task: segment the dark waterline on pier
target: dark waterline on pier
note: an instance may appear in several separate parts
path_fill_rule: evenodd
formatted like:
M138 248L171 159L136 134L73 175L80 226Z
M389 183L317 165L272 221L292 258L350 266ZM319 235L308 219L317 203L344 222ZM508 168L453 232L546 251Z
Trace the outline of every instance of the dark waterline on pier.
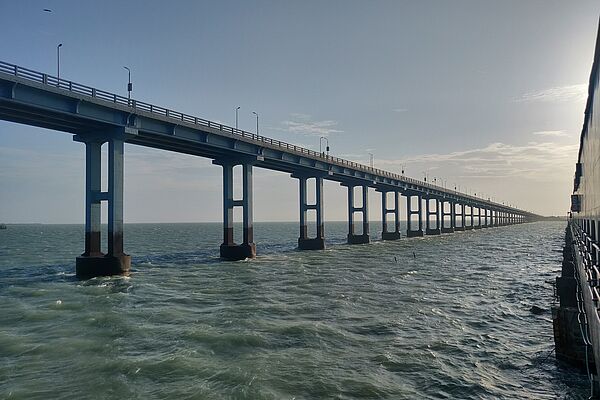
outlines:
M0 397L31 399L132 398L212 399L415 398L477 399L482 398L587 398L586 376L558 368L554 362L551 315L552 287L545 282L559 274L565 223L544 222L359 246L345 245L346 223L327 223L328 251L296 252L297 223L255 224L258 258L247 262L219 262L220 224L126 224L126 249L133 257L132 276L77 281L74 277L74 257L82 251L82 225L10 225L0 236ZM547 311L537 316L529 311L534 304Z

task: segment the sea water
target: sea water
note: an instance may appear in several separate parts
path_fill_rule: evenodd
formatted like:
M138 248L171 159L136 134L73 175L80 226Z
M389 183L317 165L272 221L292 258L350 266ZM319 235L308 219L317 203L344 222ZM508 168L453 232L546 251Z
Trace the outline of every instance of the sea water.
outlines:
M327 250L321 251L296 251L298 223L255 223L257 259L228 263L217 258L222 229L220 224L125 224L125 250L133 256L131 276L77 280L74 275L75 257L83 251L83 225L10 225L0 232L0 399L526 399L587 398L586 374L559 367L555 361L550 307L553 301L552 280L559 274L565 222L540 222L529 224L386 242L377 241L378 227L372 224L371 245L345 245L347 228L345 223L326 223ZM540 314L530 312L533 305L545 310Z

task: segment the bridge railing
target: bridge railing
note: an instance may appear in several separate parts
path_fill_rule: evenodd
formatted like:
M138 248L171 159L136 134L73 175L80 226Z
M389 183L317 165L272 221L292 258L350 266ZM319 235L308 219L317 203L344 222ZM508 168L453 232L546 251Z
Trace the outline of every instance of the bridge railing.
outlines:
M141 111L157 115L178 121L210 128L265 144L292 152L312 157L339 166L347 166L364 172L397 180L409 184L417 185L444 193L453 194L480 203L485 203L491 206L501 207L508 210L512 208L480 198L411 178L401 175L337 157L331 156L299 146L262 136L226 125L140 101L74 82L12 64L0 61L0 72L49 86L54 89L65 90L79 95L88 96L99 100L130 107L137 111Z

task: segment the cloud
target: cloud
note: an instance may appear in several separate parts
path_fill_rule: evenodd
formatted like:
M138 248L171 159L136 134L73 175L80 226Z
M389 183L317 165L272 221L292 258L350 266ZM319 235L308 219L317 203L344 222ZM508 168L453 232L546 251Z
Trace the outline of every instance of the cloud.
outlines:
M571 176L579 145L575 144L560 145L552 142L531 142L522 146L499 143L494 143L482 148L439 154L425 154L398 160L377 160L378 167L390 170L397 170L404 164L411 175L417 177L421 171L438 169L442 171L445 177L462 178L527 178L542 181L553 181L562 176Z
M405 108L395 108L391 111L393 111L397 113L401 113L406 112L409 110Z
M291 119L280 122L283 127L278 129L291 133L312 136L328 136L337 133L341 133L344 131L334 128L338 125L338 121L331 120L313 121L310 115L294 113L290 115Z
M517 102L561 102L580 101L584 101L587 97L588 86L585 84L580 84L561 86L554 87L547 89L526 93L514 100Z
M546 131L536 131L531 133L534 135L540 136L555 137L564 137L568 136L566 132L563 130L550 130Z

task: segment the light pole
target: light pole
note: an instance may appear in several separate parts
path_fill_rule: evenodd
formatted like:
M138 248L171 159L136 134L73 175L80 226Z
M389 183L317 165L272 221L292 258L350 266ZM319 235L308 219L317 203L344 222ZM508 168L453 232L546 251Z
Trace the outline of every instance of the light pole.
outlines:
M238 112L241 107L239 105L237 108L236 106L235 113L235 127L237 131L238 129Z
M132 86L131 79L131 71L129 67L126 66L122 67L128 71L128 83L127 87L128 95L128 104L129 104L131 97Z
M403 163L401 166L401 173L404 177L405 171L405 166Z
M427 182L428 173L425 171L423 171L424 177L424 182Z
M320 152L323 156L324 155L322 149L322 141L325 140L326 142L326 148L327 156L329 156L329 145L328 138L321 135L319 143L320 148Z
M60 48L61 48L63 44L61 43L57 45L57 85L59 84L60 78Z
M367 153L370 155L370 167L373 168L374 166L374 154L370 152Z
M256 134L258 137L259 133L259 117L258 113L253 111L252 113L256 116Z

